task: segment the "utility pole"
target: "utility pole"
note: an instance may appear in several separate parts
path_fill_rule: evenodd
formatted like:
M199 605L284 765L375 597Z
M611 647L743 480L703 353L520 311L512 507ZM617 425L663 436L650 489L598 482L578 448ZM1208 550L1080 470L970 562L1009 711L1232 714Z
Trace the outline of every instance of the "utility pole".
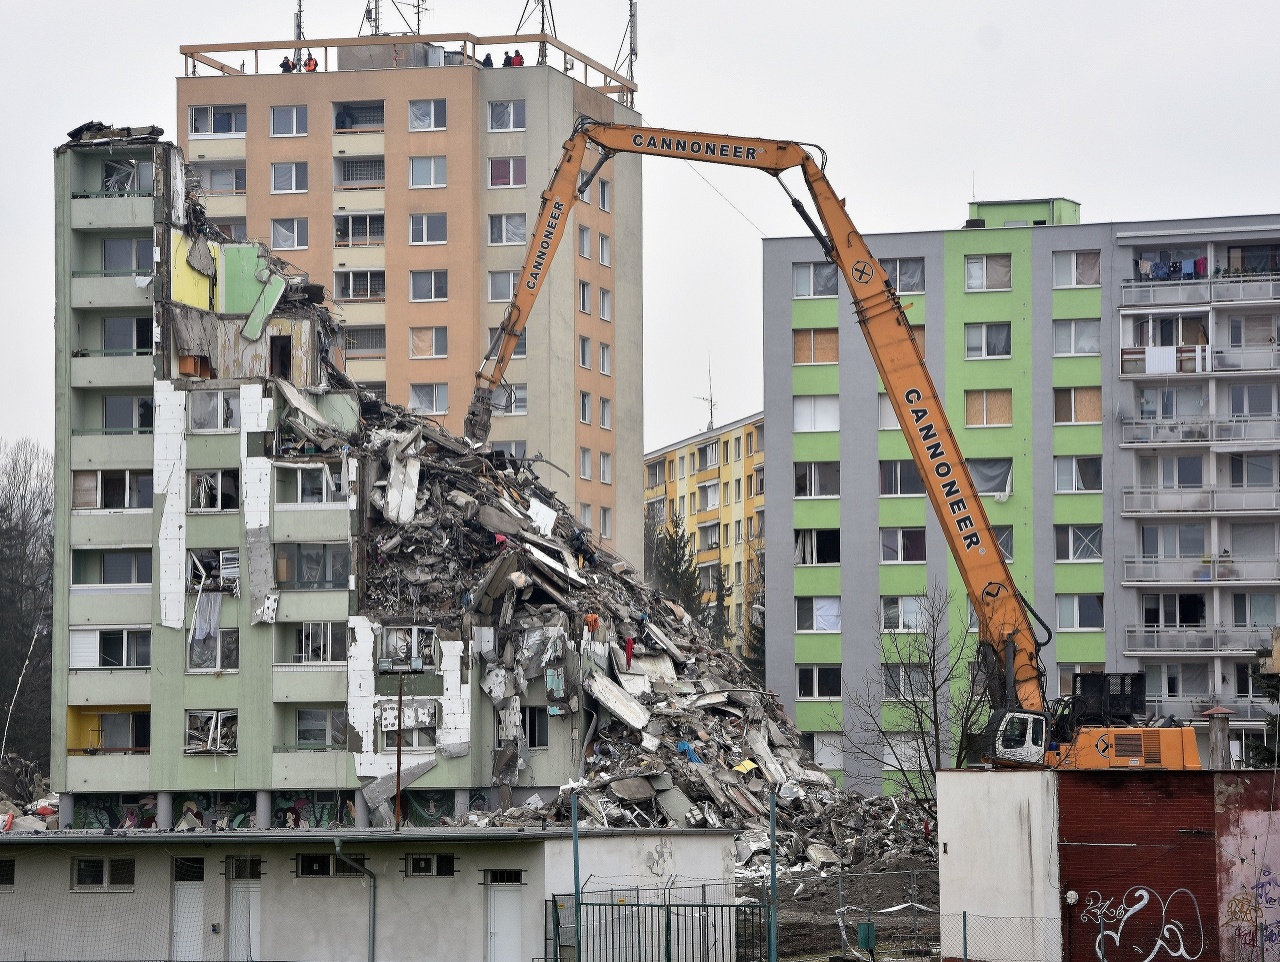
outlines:
M401 792L402 751L405 732L403 712L404 680L404 672L399 672L399 681L397 715L396 777L395 812L395 831L399 832L401 825Z

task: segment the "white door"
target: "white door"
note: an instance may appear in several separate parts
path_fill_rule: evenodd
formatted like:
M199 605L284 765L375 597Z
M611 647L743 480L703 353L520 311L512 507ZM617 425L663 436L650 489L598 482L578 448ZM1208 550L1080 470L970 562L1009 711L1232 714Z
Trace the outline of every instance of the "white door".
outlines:
M489 884L488 888L488 947L487 962L521 962L522 927L521 922L522 885Z
M176 962L198 962L203 959L204 905L204 881L174 881L173 886L172 959Z
M260 880L230 880L229 888L228 951L231 962L252 962L261 958L260 951Z

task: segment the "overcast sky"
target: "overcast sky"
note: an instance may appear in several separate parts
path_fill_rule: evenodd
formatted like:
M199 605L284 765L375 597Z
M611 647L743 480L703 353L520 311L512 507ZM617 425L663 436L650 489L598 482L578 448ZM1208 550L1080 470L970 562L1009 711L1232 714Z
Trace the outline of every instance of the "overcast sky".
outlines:
M639 0L638 107L650 125L818 142L830 153L829 175L863 233L958 227L974 190L980 199L1063 196L1079 200L1087 221L1279 212L1280 198L1277 153L1280 5L1273 0L1217 4L1082 2L1075 3L818 0ZM17 105L0 152L0 260L7 317L0 438L31 434L51 444L53 429L53 199L51 151L72 128L90 119L123 125L160 124L172 139L179 44L289 37L294 0L223 0L216 4L130 0L122 4L67 0L54 4L0 0L9 39L0 77ZM779 189L762 173L650 158L645 161L645 443L648 450L705 428L708 361L721 424L761 409L761 237L805 233ZM627 0L553 0L561 39L612 65L625 28ZM435 0L423 32L507 33L515 29L525 0ZM364 0L305 0L306 32L311 37L351 36L358 29Z

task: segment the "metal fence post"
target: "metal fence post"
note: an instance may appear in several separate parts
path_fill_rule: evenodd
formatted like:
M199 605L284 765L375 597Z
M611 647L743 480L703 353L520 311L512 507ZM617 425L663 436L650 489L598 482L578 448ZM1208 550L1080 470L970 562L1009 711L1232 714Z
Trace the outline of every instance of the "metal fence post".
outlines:
M962 944L963 962L968 962L968 941L967 918L967 911L962 911Z
M672 907L669 901L663 907L665 915L665 945L664 958L665 962L671 962L672 958L672 948L671 917Z

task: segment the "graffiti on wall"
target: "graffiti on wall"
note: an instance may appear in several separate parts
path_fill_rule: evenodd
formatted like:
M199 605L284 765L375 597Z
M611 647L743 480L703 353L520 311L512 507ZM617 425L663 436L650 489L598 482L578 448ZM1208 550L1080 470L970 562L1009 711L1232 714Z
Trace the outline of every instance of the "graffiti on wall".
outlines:
M1280 942L1280 918L1276 917L1276 910L1280 905L1280 878L1275 877L1269 867L1258 871L1255 879L1227 900L1223 919L1224 943L1234 946L1236 959L1256 958L1259 946L1273 946ZM1268 919L1268 908L1272 915Z
M72 827L78 829L110 829L155 828L157 800L155 794L121 794L77 793L74 798Z
M198 792L174 792L173 809L175 822L180 822L187 815L202 827L223 830L256 827L256 797L254 792L233 792L202 791Z
M1183 959L1192 962L1200 957L1205 947L1205 935L1198 901L1190 890L1179 887L1166 898L1146 885L1131 886L1121 897L1105 897L1097 890L1090 891L1079 921L1099 928L1094 945L1098 962L1152 962L1159 959Z
M354 792L350 791L276 791L272 793L272 828L325 828L343 826L353 826L355 822Z

